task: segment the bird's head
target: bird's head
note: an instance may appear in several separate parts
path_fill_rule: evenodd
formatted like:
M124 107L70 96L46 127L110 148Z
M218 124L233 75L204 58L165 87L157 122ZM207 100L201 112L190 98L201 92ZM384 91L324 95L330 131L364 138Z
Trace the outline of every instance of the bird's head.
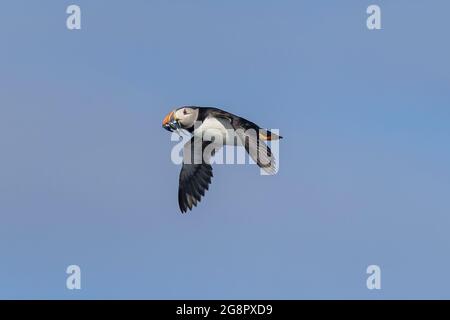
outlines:
M198 117L198 108L190 107L182 107L177 109L170 112L164 119L162 125L165 129L172 132L178 129L188 129L194 126L194 124Z

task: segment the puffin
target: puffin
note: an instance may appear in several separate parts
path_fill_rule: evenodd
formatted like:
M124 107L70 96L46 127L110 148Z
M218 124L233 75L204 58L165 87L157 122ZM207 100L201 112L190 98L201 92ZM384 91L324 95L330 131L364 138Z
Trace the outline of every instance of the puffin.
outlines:
M226 111L214 107L182 106L168 113L163 119L162 127L171 132L178 132L181 136L180 131L184 130L190 133L191 139L183 145L183 162L179 177L178 202L181 213L185 213L197 206L209 188L213 174L211 159L218 150L225 145L243 146L250 157L267 175L274 175L277 171L275 160L270 148L264 141L282 140L282 136L260 127L255 123Z

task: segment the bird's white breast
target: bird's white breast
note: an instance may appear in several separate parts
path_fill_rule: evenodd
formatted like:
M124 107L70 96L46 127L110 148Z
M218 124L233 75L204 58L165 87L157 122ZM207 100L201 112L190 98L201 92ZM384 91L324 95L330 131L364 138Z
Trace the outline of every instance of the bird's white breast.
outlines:
M233 144L234 138L233 132L234 132L233 128L230 122L226 119L221 118L207 117L203 122L198 128L194 130L194 136L201 137L206 138L204 137L209 137L213 136L218 138L219 136L227 142L227 144Z

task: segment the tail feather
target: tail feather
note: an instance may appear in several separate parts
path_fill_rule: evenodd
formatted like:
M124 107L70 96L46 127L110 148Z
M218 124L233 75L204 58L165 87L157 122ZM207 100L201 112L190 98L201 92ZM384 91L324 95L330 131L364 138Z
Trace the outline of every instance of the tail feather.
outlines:
M265 141L269 141L282 139L283 137L272 132L268 130L260 130L259 133L259 139Z

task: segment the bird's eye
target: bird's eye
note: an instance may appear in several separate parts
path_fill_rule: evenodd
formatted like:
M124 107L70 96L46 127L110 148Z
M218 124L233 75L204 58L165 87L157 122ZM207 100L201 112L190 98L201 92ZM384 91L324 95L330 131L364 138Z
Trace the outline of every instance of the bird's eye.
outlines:
M184 109L183 112L184 115L187 115L188 113L186 109Z

